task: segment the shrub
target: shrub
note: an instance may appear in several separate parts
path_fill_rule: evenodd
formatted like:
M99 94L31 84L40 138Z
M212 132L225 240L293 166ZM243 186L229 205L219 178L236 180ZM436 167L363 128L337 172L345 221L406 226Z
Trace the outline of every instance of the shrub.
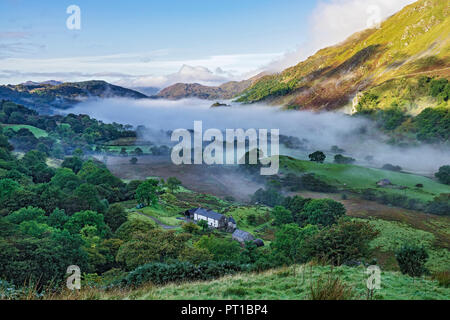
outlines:
M310 289L309 300L350 300L353 298L354 294L351 287L342 282L339 278L331 274L325 276L321 276L314 281L310 282Z
M450 215L450 194L442 194L439 196L434 198L433 201L429 202L427 206L425 211L428 213L439 215Z
M350 261L354 261L359 259L368 257L371 254L370 243L379 233L368 223L355 221L342 221L330 228L324 229L314 236L307 240L306 247L310 253L312 258L316 258L334 265L340 265Z
M385 164L382 168L383 170L394 171L394 172L398 172L402 171L402 167L393 165L391 164Z
M318 178L313 174L305 174L300 178L300 182L303 187L307 190L315 192L328 192L333 193L337 191L337 188L323 181Z
M340 154L339 154L334 157L334 162L337 164L351 164L355 162L356 162L356 160L350 157L346 157Z
M145 283L152 283L156 285L166 284L172 282L209 280L247 270L247 266L229 262L207 262L203 263L198 266L188 262L177 262L172 264L158 263L152 263L141 266L129 273L123 281L124 285L137 287Z
M432 279L433 279L439 282L439 285L443 287L448 288L450 287L450 271L439 271L441 272L436 272L432 275Z
M428 272L425 266L429 256L424 247L412 246L406 245L399 249L396 253L396 259L399 265L401 272L408 275L412 277L419 277Z

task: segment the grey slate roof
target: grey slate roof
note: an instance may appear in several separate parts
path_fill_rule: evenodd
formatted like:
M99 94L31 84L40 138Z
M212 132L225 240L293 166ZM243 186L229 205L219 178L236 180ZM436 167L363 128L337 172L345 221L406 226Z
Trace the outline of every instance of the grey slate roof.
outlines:
M248 232L238 229L236 229L231 237L241 239L244 241L250 241L254 240L253 234L252 236L249 232Z
M220 220L224 217L223 215L213 211L204 209L202 208L198 208L193 211L194 215L195 213L202 216L216 220Z

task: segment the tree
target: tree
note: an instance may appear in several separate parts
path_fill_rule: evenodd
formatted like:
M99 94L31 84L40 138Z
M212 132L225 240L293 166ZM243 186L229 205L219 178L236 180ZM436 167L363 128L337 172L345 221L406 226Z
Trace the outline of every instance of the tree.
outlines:
M181 181L174 177L171 177L167 179L167 185L169 189L172 193L180 187L182 183L181 182Z
M201 231L205 232L209 230L209 226L207 221L205 220L200 220L198 223L198 226L203 230Z
M124 223L128 220L128 216L126 212L123 207L119 204L114 204L109 207L104 216L105 221L106 223L111 229L114 232Z
M315 225L330 226L336 223L338 219L346 214L346 210L342 203L329 199L317 199L312 200L306 204L299 218L302 220L303 225L311 224Z
M96 235L102 238L106 237L110 234L110 230L106 224L104 220L104 216L96 212L87 210L88 211L84 211L78 212L71 216L68 221L63 227L72 234L79 234L86 226L90 226L95 227L95 231Z
M266 190L262 189L258 189L252 197L252 202L257 203L263 204L272 207L274 207L282 204L284 199L282 194L278 191L274 189L268 189Z
M293 219L291 211L290 211L285 208L281 206L277 206L273 209L272 213L274 220L275 225L280 226L287 224L293 223Z
M190 234L197 234L200 229L200 227L196 224L192 222L187 222L189 223L184 223L182 226L183 231Z
M437 177L441 183L445 184L450 185L450 165L446 165L439 168L439 170L435 175L436 179Z
M33 207L26 207L28 208L23 208L14 212L9 215L8 215L6 219L10 222L15 224L19 224L25 221L27 221L34 220L38 222L45 223L47 222L47 216L46 218L45 213L42 209Z
M429 256L424 247L412 246L408 245L404 245L401 249L396 252L396 259L399 265L400 269L403 274L407 274L412 277L419 277L428 271L425 266Z
M21 187L16 181L9 179L0 179L0 203L2 207L6 200L10 199L11 195L17 190L22 188Z
M319 232L318 227L309 225L301 229L297 224L285 224L276 233L274 242L272 244L275 254L279 259L284 260L290 263L299 263L306 262L309 257L307 250L305 248L305 242L306 240Z
M143 150L141 148L137 147L134 151L135 155L140 156L144 155L143 154Z
M292 197L288 197L284 199L283 205L284 207L292 212L292 215L296 223L300 222L299 216L300 216L306 204L312 200L310 199L306 199L300 196L296 196Z
M144 204L148 206L153 206L157 204L158 202L158 193L160 190L159 185L159 181L157 180L151 179L146 181L139 185L139 186L136 190L136 200L139 202Z
M132 165L136 165L138 163L138 159L136 157L132 157L130 160L130 162Z
M321 151L317 151L309 155L310 162L311 161L319 163L324 163L325 159L326 159L326 155Z
M84 153L82 149L80 148L78 148L74 150L73 155L74 157L81 158L84 156Z
M193 245L198 248L202 248L206 249L213 254L215 261L240 261L242 258L241 254L242 250L240 244L236 241L220 239L212 235L204 235Z
M350 157L346 157L340 154L336 155L335 154L334 161L337 164L351 164L355 162L356 160Z
M61 168L63 169L58 169L55 174L52 178L50 183L61 190L66 193L71 193L81 184L81 180L71 169L67 168Z
M54 228L63 229L63 228L65 224L69 219L64 210L56 209L50 214L50 215L48 219L48 224Z
M152 230L156 228L155 223L151 220L147 220L133 219L124 223L117 229L115 233L115 237L124 241L130 241L136 233L137 234L141 233L146 234Z
M106 209L105 205L100 201L99 195L97 189L91 184L86 183L81 185L74 191L74 195L77 200L76 207L77 207L83 210L91 210L99 212L104 212Z
M196 265L209 261L213 261L213 256L207 249L194 247L187 246L180 252L179 256L179 260L181 261L190 262Z
M339 223L322 230L314 236L309 238L305 244L305 252L308 252L310 256L331 264L336 266L362 258L368 257L371 253L370 242L378 235L378 231L374 230L372 226L366 222L350 221L341 220Z
M120 247L116 258L117 262L121 263L126 266L127 270L132 270L147 263L154 262L164 262L170 259L177 259L180 254L186 246L186 243L190 236L185 234L178 234L173 231L165 231L158 229L154 229L145 234L141 233L135 234L132 239L125 243Z
M83 165L83 161L78 157L66 157L61 165L61 167L71 169L76 175L80 171Z

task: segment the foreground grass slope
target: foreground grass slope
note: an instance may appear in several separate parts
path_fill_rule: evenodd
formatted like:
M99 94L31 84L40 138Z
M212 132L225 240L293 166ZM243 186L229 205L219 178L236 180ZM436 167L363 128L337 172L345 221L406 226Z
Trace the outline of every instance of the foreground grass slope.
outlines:
M319 282L328 278L330 273L352 289L351 299L367 299L367 276L363 267L353 268L344 266L335 268L320 266L298 266L294 268L279 268L262 273L240 274L208 282L202 282L179 284L172 284L160 287L149 285L127 292L115 292L91 291L87 289L76 297L80 299L127 299L160 300L241 300L245 299L254 300L306 300L310 298L311 290L311 284L315 285ZM425 278L414 279L396 272L382 272L381 279L381 290L376 291L374 298L378 300L445 300L450 299L450 288L440 287L437 281Z

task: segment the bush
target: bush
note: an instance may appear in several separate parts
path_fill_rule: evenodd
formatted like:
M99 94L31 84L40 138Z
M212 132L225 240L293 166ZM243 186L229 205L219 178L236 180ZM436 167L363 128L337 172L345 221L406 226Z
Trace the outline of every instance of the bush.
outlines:
M189 281L210 280L227 275L235 274L235 273L248 270L248 266L229 262L207 262L203 263L198 266L188 262L177 262L172 264L158 263L152 263L141 266L129 273L123 281L123 285L136 287L146 283L152 283L156 285L161 285L173 282Z
M424 247L412 246L406 245L396 252L396 259L399 265L401 272L408 275L412 277L419 277L428 272L425 266L429 256Z
M439 282L439 285L443 287L448 288L450 287L450 271L440 271L442 272L437 272L432 275L432 279L433 279Z
M300 178L300 182L303 187L307 190L315 192L328 192L332 193L337 192L337 188L319 179L313 174L305 174Z
M450 194L441 194L440 196L433 198L435 199L427 204L425 212L438 215L450 215Z
M355 162L356 162L356 160L350 157L346 157L340 154L339 154L334 157L334 162L337 164L351 164Z
M383 170L394 171L394 172L398 172L402 171L402 167L393 165L391 164L385 164L382 168Z
M370 243L379 233L369 224L364 222L350 221L341 221L330 228L324 229L314 236L308 239L306 245L307 251L311 253L311 258L316 258L334 265L340 265L363 258L369 257L371 253Z
M330 274L327 276L321 276L316 280L311 282L310 286L310 290L309 299L312 300L351 300L354 295L351 287L342 282L339 278Z

